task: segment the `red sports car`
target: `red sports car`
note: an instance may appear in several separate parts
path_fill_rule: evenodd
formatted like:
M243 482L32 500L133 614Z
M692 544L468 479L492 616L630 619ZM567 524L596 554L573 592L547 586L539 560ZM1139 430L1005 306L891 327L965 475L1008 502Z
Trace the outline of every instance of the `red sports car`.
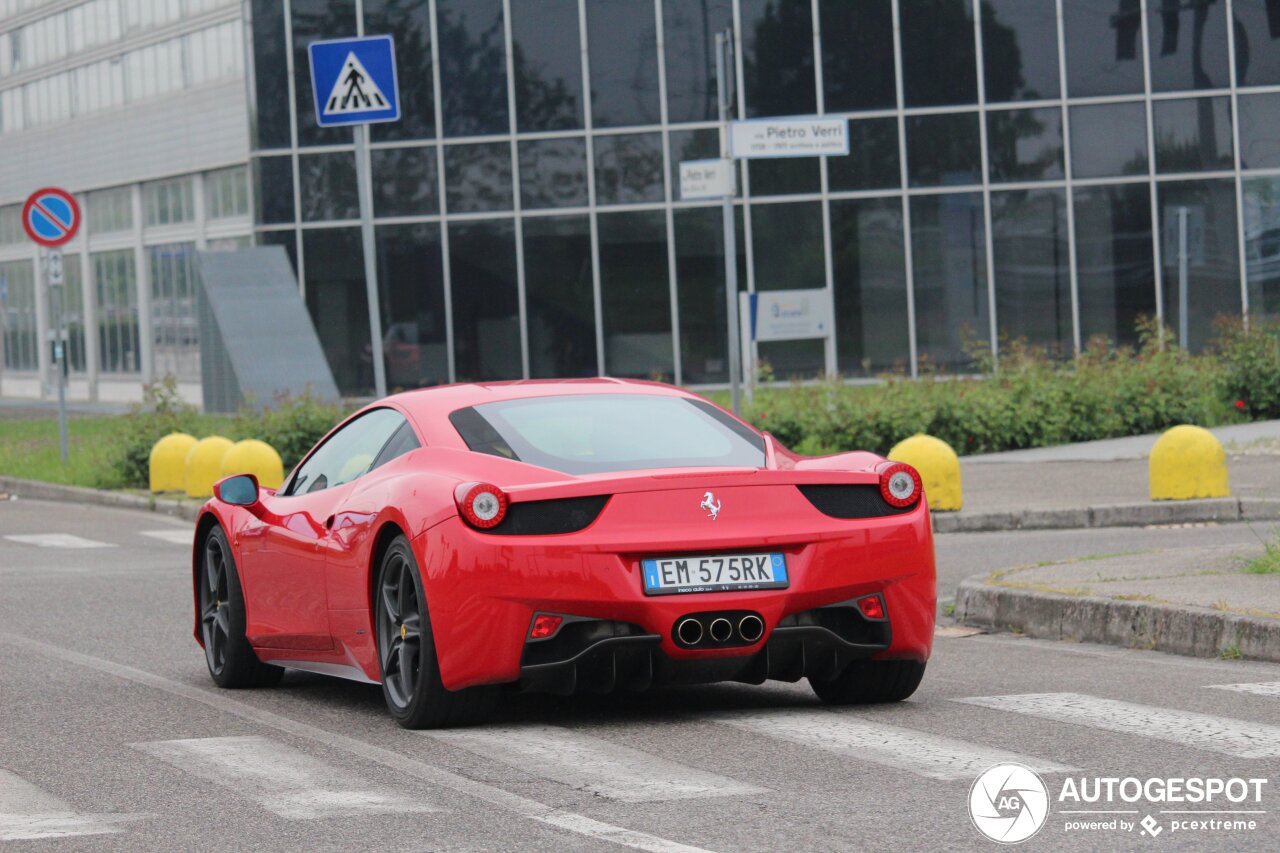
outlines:
M369 405L332 430L273 492L247 474L223 479L198 517L194 553L195 632L215 683L226 688L274 683L286 667L381 684L391 716L408 728L462 724L481 718L504 688L557 692L643 689L652 684L808 679L818 696L829 704L899 701L917 689L931 650L935 613L935 561L929 514L916 470L863 451L803 459L704 398L658 383L593 379L456 385L402 393Z

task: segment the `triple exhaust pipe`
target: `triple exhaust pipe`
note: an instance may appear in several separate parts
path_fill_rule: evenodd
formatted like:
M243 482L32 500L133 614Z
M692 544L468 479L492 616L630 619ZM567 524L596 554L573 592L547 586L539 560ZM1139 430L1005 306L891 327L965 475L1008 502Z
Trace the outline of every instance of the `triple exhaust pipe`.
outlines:
M764 623L760 616L753 613L740 614L705 614L701 617L692 615L681 618L675 625L674 635L679 644L689 648L720 646L751 645L761 639L764 632Z

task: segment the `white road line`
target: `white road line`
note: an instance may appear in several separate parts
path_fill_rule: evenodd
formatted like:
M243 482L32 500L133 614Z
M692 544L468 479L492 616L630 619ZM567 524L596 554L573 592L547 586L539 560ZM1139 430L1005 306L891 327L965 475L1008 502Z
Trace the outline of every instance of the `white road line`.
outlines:
M4 538L17 543L49 548L78 549L111 548L118 547L113 544L89 539L70 534L60 533L43 534L6 535Z
M190 529L176 528L160 530L140 531L141 535L179 545L191 546L194 541L194 528Z
M523 771L610 799L626 802L650 802L767 793L768 789L745 784L723 776L693 768L586 734L551 725L530 725L429 732L430 736L450 745L517 768Z
M302 820L353 815L436 812L438 807L407 798L390 789L359 783L343 784L343 772L285 744L267 738L250 736L189 739L138 743L132 746L182 770L258 801L265 809L287 819Z
M727 715L717 718L717 722L749 731L753 734L784 740L844 756L858 762L868 762L939 780L970 779L993 765L1001 763L1019 763L1041 772L1066 772L1074 768L974 743L887 724L866 721L846 712L819 710L780 710Z
M1250 683L1207 685L1210 689L1219 689L1272 697L1280 697L1280 681L1273 682Z
M611 824L552 806L452 772L391 750L282 716L208 689L202 689L128 666L13 634L0 633L0 641L37 653L159 690L288 734L309 739L334 749L340 749L450 791L477 799L521 817L595 840L604 841L652 853L709 853L702 849L658 836Z
M77 814L68 803L57 798L9 771L0 768L0 841L32 840L120 832L121 828L117 824L141 817L133 815L111 815Z
M953 701L1115 732L1160 740L1242 758L1280 758L1280 727L1243 720L1143 705L1073 693L1049 693L967 698Z

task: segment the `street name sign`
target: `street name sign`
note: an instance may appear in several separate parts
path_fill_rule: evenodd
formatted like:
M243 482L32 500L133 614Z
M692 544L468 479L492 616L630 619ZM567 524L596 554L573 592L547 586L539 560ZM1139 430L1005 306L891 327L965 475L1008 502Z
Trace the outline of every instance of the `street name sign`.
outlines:
M684 161L679 164L680 184L680 197L683 200L704 199L730 197L736 195L736 175L732 159L710 159L708 160Z
M27 236L37 244L50 249L61 246L73 239L81 224L81 211L74 197L65 190L54 187L46 187L36 191L29 196L23 208L22 223Z
M329 127L399 121L401 116L393 39L389 36L383 35L312 42L309 46L310 63L317 124L322 127Z
M849 154L848 118L812 117L787 117L772 119L755 119L735 121L730 124L730 155L736 159L748 159L845 155Z
M739 294L745 319L748 341L763 342L829 338L834 327L831 291L824 289L773 290Z

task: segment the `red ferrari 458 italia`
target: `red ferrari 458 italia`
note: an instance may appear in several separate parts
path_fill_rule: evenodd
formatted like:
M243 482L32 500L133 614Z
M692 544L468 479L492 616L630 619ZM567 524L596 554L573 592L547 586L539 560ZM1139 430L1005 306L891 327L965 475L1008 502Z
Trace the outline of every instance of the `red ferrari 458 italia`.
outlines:
M650 685L807 678L821 700L836 704L899 701L917 689L931 650L935 613L935 563L929 514L917 471L868 452L801 458L711 402L670 385L603 379L450 385L398 394L368 406L333 429L273 492L246 474L223 479L198 517L193 560L195 631L214 681L225 688L274 683L287 667L381 684L391 716L409 728L461 725L481 718L504 689L570 692L644 689Z

